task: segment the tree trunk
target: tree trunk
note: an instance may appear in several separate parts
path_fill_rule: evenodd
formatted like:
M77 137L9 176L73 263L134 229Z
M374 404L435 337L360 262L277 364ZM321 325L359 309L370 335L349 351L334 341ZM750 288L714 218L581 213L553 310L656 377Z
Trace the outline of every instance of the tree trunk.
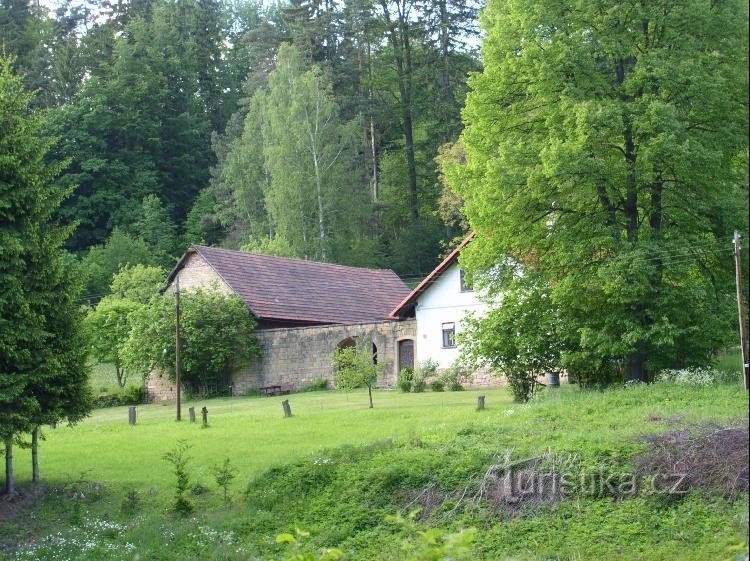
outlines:
M643 382L647 382L647 376L645 368L645 357L641 352L628 358L626 373L626 381Z
M39 471L38 450L39 435L40 429L37 425L32 432L32 444L31 442L32 450L32 482L36 484L40 481Z
M389 39L393 50L396 67L402 123L405 145L405 153L409 194L409 203L412 222L417 222L419 218L419 211L417 199L417 180L413 136L413 129L411 99L411 89L412 71L410 45L408 37L408 23L405 12L399 6L398 26L391 20L387 0L381 0L384 17L388 30Z
M441 119L444 120L441 133L443 145L451 140L451 131L448 130L448 119L449 109L455 102L451 88L450 79L449 35L450 31L449 26L449 16L447 6L447 0L439 0L440 26L439 36L440 44L441 69L442 73L441 79L442 101L443 105Z
M368 385L369 404L369 408L373 408L372 390L372 386Z
M7 497L11 498L16 496L16 492L13 468L13 443L12 438L5 439L5 459L6 465L5 469L6 475L6 480L5 493Z

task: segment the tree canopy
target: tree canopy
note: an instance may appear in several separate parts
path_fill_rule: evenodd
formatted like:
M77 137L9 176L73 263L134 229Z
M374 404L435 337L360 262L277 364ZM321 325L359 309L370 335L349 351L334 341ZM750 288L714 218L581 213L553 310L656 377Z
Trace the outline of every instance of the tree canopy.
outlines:
M517 281L518 274L541 281L566 328L561 362L571 371L602 377L615 370L629 379L645 380L662 367L706 363L714 350L726 344L731 322L736 320L732 307L730 241L733 228L747 231L747 12L740 2L608 2L571 4L556 0L490 1L482 19L487 34L483 47L484 72L473 76L464 114L466 163L449 169L451 185L466 200L464 209L477 236L462 259L473 272L485 271L487 289L494 293L529 289L529 284Z

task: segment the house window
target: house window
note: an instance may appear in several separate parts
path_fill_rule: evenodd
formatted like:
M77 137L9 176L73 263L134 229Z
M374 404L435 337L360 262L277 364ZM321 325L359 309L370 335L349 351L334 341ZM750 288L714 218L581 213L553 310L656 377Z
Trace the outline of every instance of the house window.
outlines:
M473 291L473 287L471 283L467 282L467 280L465 276L465 272L463 270L459 270L460 276L460 291L463 292L468 292Z
M455 341L455 323L442 323L442 336L443 348L453 348L456 346Z

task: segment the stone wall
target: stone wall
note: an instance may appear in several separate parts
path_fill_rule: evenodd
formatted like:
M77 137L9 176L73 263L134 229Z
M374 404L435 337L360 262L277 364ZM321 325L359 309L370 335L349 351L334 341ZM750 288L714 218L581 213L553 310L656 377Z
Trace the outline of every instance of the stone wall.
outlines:
M166 375L161 375L156 372L151 372L145 381L145 388L146 400L149 402L165 402L176 401L176 386L175 382L169 380ZM184 396L184 388L183 393Z
M377 350L377 361L384 366L384 373L378 381L378 386L391 386L395 385L397 364L396 347L398 339L415 337L416 324L413 320L401 321L386 321L370 323L263 330L257 332L263 356L232 375L233 395L243 395L254 388L276 385L287 385L297 389L317 379L323 378L329 381L330 386L334 386L334 372L331 362L331 357L339 344L349 338L359 338L374 344Z

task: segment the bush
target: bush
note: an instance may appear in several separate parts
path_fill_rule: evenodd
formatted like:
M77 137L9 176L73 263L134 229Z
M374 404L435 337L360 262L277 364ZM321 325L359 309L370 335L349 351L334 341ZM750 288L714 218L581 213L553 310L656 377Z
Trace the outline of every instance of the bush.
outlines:
M439 379L449 391L462 391L464 388L463 384L468 382L471 378L471 371L468 367L457 360L447 369L442 373Z
M397 382L398 387L404 392L407 393L412 390L412 386L414 379L415 374L414 369L409 367L405 367L399 372Z
M443 392L445 388L445 383L440 379L436 379L431 382L430 387L433 392Z
M303 385L301 389L302 392L323 391L328 389L328 380L324 378L319 378Z
M137 405L143 403L145 396L145 389L141 386L129 386L107 393L101 394L94 398L93 404L95 408L101 408L130 405Z
M423 392L426 388L428 379L436 378L437 373L438 363L434 360L429 358L420 363L415 371L411 389L412 392L417 393Z

